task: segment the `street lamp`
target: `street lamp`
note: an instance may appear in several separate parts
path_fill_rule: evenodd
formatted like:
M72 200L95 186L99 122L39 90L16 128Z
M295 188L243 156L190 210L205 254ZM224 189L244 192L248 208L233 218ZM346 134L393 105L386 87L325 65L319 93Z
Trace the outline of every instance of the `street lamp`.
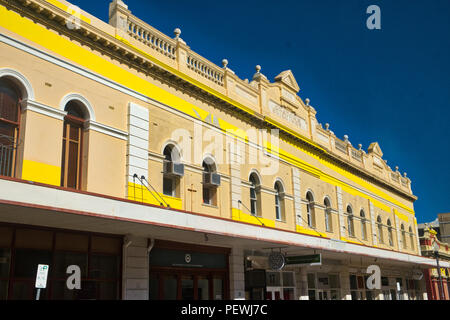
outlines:
M437 269L439 280L439 286L440 290L441 300L445 299L443 289L443 285L442 280L439 263L439 243L438 245L437 241L434 241L432 246L437 265Z

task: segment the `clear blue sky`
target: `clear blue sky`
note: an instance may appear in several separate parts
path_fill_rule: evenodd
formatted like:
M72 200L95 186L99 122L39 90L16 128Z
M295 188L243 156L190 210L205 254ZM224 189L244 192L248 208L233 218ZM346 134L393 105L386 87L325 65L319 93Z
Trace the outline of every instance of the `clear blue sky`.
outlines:
M435 220L437 213L450 212L450 175L447 162L450 157L450 34L450 0L444 0L321 0L235 1L178 0L162 1L123 0L134 14L169 36L173 36L173 30L178 26L182 31L181 36L193 50L220 66L223 58L229 59L229 66L241 79L252 78L257 64L262 66L261 72L271 80L282 71L291 69L301 89L300 97L311 99L311 105L315 107L318 119L322 124L329 123L337 136L342 138L346 133L354 146L362 143L365 151L371 142L378 141L391 169L398 165L412 180L413 193L420 198L415 204L416 215L419 223ZM68 0L104 21L108 21L109 0ZM374 4L381 8L381 30L366 29L367 7Z

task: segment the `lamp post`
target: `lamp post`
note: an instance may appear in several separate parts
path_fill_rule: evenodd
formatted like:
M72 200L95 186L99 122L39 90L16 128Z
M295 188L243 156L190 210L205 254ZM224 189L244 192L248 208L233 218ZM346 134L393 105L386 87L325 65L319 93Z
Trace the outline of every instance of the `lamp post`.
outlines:
M436 259L438 276L439 278L439 285L438 285L440 289L440 300L441 300L445 299L443 290L443 286L440 268L439 263L439 244L436 242L438 241L434 241L432 246L434 254Z

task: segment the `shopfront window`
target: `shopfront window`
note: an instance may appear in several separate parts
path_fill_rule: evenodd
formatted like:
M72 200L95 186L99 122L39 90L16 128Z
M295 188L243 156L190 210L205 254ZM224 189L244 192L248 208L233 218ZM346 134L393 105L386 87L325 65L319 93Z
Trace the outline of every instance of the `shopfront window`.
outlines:
M316 273L312 273L307 275L308 285L308 295L310 300L340 300L341 295L340 290L340 279L338 274Z
M74 233L23 227L9 227L14 236L14 246L10 241L7 249L1 247L5 245L4 233L0 229L0 299L33 300L36 294L35 283L36 272L38 264L49 264L49 272L47 284L47 288L41 290L40 300L51 299L64 300L87 299L93 300L100 299L119 299L120 266L122 239L118 237L98 236L85 233ZM67 277L66 268L71 265L80 266L81 276L81 290L69 290L66 285ZM10 273L10 265L14 266Z
M295 299L295 281L294 272L288 271L279 272L275 272L267 271L266 274L267 294L266 298L269 300L291 300Z
M367 288L367 284L368 276L366 275L357 275L354 274L350 275L350 287L352 300L374 300L375 298L375 292Z

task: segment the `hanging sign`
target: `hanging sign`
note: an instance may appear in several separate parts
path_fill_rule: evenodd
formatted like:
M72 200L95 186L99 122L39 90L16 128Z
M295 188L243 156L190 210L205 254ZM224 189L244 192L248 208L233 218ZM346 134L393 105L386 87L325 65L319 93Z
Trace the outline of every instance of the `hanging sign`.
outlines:
M305 264L313 266L314 265L322 265L322 263L321 254L314 254L314 255L294 256L289 256L285 257L285 261L286 265L305 265Z

